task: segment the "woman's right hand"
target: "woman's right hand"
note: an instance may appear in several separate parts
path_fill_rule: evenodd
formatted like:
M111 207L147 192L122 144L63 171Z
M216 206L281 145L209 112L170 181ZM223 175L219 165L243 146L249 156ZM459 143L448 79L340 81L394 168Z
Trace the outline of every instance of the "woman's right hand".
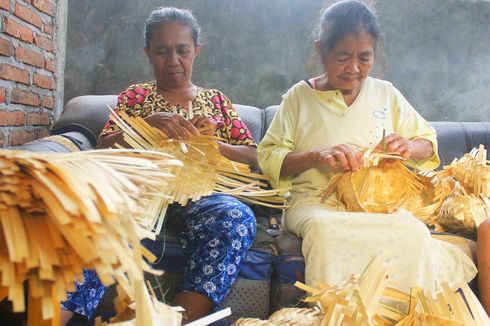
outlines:
M165 133L169 138L179 138L188 139L189 135L193 135L198 136L199 132L195 126L189 121L179 114L166 112L159 112L150 115L144 119L147 123L154 127L159 129Z
M343 144L333 146L329 147L323 147L312 150L311 153L313 156L316 167L320 167L326 165L330 167L333 170L338 172L343 171L350 171L355 172L359 170L361 166L363 154L350 146Z

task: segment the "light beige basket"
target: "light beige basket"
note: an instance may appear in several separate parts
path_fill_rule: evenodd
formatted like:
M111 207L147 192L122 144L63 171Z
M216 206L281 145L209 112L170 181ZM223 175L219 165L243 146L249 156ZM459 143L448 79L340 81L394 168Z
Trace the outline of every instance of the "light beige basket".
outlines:
M347 211L354 212L391 213L396 211L406 203L411 198L416 196L421 192L423 185L416 174L410 171L401 161L397 161L389 166L383 166L383 158L402 158L390 155L376 153L366 152L365 164L363 168L356 172L352 172L340 173L332 177L331 181L322 194L322 198L325 200L335 191L337 200L344 205Z
M455 185L454 179L449 176L441 176L437 173L433 172L419 172L418 175L420 182L424 185L421 191L413 197L408 199L403 208L411 212L416 217L430 227L435 227L438 213L443 203L449 195L453 192Z

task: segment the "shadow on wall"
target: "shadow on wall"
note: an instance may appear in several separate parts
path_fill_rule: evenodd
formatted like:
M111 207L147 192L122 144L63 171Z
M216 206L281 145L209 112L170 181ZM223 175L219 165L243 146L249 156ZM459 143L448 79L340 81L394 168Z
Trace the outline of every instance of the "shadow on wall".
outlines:
M280 103L282 94L295 83L309 75L307 67L312 49L311 32L318 18L323 0L251 0L247 1L229 0L191 0L169 1L141 0L136 2L128 0L78 0L69 2L67 52L65 76L65 102L75 96L87 94L116 94L130 84L152 79L151 70L143 51L142 33L144 22L150 11L160 6L177 6L191 9L202 25L204 49L197 60L194 72L194 81L201 86L220 89L235 102L263 107ZM379 0L377 6L380 23L385 36L387 70L383 77L394 83L427 120L490 121L490 94L486 86L490 84L490 3L486 1L440 0Z

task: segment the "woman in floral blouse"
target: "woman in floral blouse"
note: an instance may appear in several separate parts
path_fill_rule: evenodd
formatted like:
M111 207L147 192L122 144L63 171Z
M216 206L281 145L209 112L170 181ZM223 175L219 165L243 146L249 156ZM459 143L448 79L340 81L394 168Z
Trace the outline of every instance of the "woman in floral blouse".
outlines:
M194 60L201 50L200 29L195 18L189 11L175 8L159 8L151 13L145 25L145 51L153 68L155 81L133 85L119 95L116 111L125 111L128 115L142 117L149 124L162 130L171 138L176 138L199 134L198 128L212 125L216 136L220 137L219 146L221 154L232 160L248 164L252 169L257 167L256 144L247 127L239 117L228 98L218 90L199 87L193 84L191 79ZM176 296L173 303L185 309L184 322L189 322L204 316L220 305L238 276L242 260L255 237L256 227L255 217L251 209L236 199L227 195L215 194L183 207L170 207L168 219L177 218L174 222L179 228L180 240L188 261L180 292ZM77 284L77 292L69 295L69 300L63 303L63 308L91 316L104 290L93 271L85 271L84 282ZM110 147L116 143L124 144L121 130L109 119L100 137L98 147ZM189 103L192 103L192 119L189 115Z

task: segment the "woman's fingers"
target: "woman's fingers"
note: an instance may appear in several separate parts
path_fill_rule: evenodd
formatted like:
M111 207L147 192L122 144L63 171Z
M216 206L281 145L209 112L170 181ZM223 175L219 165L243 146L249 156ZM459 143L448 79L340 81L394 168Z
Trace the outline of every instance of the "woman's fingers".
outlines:
M331 148L326 148L321 150L319 163L328 165L331 168L335 170L351 171L355 171L359 170L362 154L348 146L344 145L338 145Z
M183 117L177 114L164 112L158 112L160 113L155 113L145 118L145 121L152 126L157 128L161 130L170 138L178 138L180 137L186 139L191 135L199 135L199 132L194 125Z

